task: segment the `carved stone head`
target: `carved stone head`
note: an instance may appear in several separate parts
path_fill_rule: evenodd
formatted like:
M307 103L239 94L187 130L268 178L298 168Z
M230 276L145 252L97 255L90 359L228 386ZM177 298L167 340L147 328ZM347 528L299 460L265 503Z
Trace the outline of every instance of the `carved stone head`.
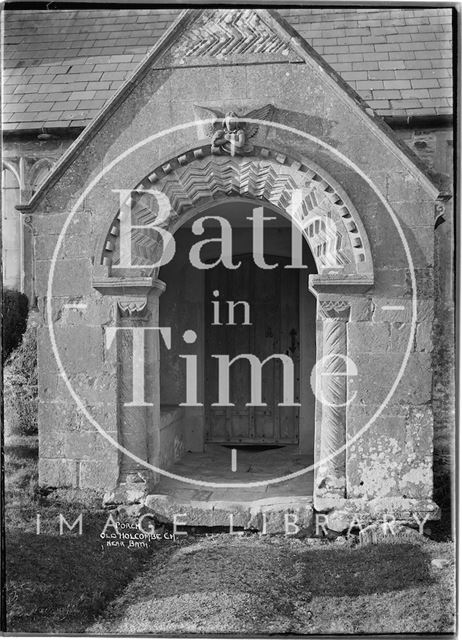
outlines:
M238 117L236 113L232 111L230 111L225 114L225 117L222 124L223 128L224 128L229 131L234 131L239 128L239 122Z

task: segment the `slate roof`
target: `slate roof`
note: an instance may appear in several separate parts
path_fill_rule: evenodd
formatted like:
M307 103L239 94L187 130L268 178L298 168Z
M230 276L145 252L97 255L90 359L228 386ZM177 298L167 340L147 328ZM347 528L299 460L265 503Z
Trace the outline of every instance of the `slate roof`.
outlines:
M180 13L173 9L138 9L130 10L4 11L4 64L3 129L7 131L48 127L82 127L88 124L125 80L132 75L135 68ZM380 116L432 116L452 113L452 10L447 8L339 9L316 8L280 9L280 13L370 105Z

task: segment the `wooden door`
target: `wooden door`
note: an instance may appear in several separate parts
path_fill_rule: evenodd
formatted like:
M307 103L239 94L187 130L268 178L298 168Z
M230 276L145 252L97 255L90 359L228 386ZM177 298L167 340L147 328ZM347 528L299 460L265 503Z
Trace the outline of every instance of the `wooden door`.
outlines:
M278 358L270 359L262 368L262 401L266 406L246 406L251 400L251 367L247 359L239 359L230 366L230 401L234 406L212 407L218 400L218 362L212 355L228 355L231 359L240 354L254 354L262 361L269 356L278 353L290 355L294 363L294 400L299 403L299 274L297 270L282 268L288 263L288 259L272 256L264 256L268 264L280 264L277 268L270 270L258 268L254 263L252 255L236 256L234 261L241 261L240 269L230 270L220 265L206 272L205 347L205 386L206 438L208 442L236 444L298 443L299 406L281 407L277 404L283 401L283 366ZM234 313L234 325L227 324L229 320L227 301L247 301L250 307L250 326L243 324L245 319L243 305L236 305ZM215 324L214 309L212 301L220 302L220 325Z

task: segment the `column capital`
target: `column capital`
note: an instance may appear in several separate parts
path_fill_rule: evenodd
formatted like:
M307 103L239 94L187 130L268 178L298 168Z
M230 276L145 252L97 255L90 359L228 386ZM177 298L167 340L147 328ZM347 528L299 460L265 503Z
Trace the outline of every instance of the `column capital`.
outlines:
M343 322L348 322L350 315L350 303L348 300L336 299L320 299L318 302L318 311L320 318Z
M104 295L108 295L123 298L129 298L134 297L147 299L148 295L155 295L160 296L162 292L166 289L166 284L162 281L154 277L147 277L137 276L132 278L128 277L111 277L94 279L91 286Z
M147 316L148 310L147 297L132 298L130 298L117 300L117 305L119 312L121 318L143 319Z
M115 300L119 313L121 319L142 320L147 319L149 308L148 301L149 297L158 298L166 287L165 283L157 278L150 277L118 278L110 277L105 279L93 280L92 284L94 288L104 295L112 296Z

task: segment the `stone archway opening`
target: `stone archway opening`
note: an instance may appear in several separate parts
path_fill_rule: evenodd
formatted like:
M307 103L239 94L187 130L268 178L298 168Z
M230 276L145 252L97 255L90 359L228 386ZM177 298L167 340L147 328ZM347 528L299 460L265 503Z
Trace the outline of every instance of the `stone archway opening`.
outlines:
M316 300L308 288L309 275L317 272L315 262L305 241L300 256L290 220L272 205L251 198L227 198L191 215L175 232L176 256L160 269L159 276L167 286L159 301L159 325L173 328L170 348L160 346L160 433L161 465L179 475L215 482L254 482L287 475L312 464L314 455L315 397L308 381L316 359ZM250 489L262 499L288 493L312 496L313 473L309 473L287 483ZM162 478L156 490L171 495L183 488L178 481ZM199 241L202 245L198 257L204 268L199 268L193 252ZM221 241L228 232L226 248ZM239 488L234 499L244 492ZM262 235L258 230L263 219Z
M313 425L314 432L308 438L301 428L292 432L298 443L283 443L296 448L296 456L307 456L301 466L315 463L315 474L303 473L289 481L294 484L286 488L281 481L268 485L267 480L287 474L287 458L282 458L286 473L277 474L276 463L261 484L272 488L268 496L245 491L251 503L246 509L261 511L262 501L289 497L297 511L317 503L344 500L346 495L346 469L345 446L347 430L346 400L347 384L344 368L347 355L347 329L352 304L374 283L374 271L369 242L359 214L343 189L311 162L304 159L293 159L269 149L255 149L256 158L210 156L210 147L192 150L159 166L130 191L118 214L110 220L108 234L99 240L93 283L98 290L113 296L118 308L117 322L129 328L145 323L152 327L161 327L159 313L167 284L158 278L160 261L165 252L164 238L176 248L173 240L195 223L190 220L228 202L248 200L286 217L299 240L289 246L297 245L295 264L300 267L302 249L308 247L315 267L304 282L316 303L316 347L315 363L323 362L327 372L316 370L316 387L324 401L316 394L314 421L306 413L307 403L300 402L299 425ZM221 500L241 503L244 483L239 483L234 497L227 492L235 477L229 450L241 445L243 427L227 429L225 414L218 445L226 449L227 462L218 467L219 476L211 481L227 485L216 491L210 490L210 481L190 478L210 465L206 450L207 416L199 401L188 403L188 433L198 451L190 451L196 458L192 469L180 467L185 459L184 410L178 400L160 399L162 372L160 332L152 333L152 352L147 361L146 375L152 382L149 408L140 407L138 418L124 400L127 392L124 380L132 375L131 363L125 364L121 347L119 409L118 420L120 441L127 450L137 447L138 463L122 457L119 482L124 483L142 474L147 484L158 483L151 498L156 512L170 511L175 492L201 502L203 508L215 510ZM140 459L161 469L175 468L176 475L146 473ZM257 446L281 447L274 435L282 431L272 418L271 443ZM308 389L311 376L309 367L301 371L301 389ZM192 354L183 349L183 365L197 366ZM189 342L184 338L190 328L186 326L179 338L183 348L195 343L196 337ZM191 290L188 279L181 271L177 275L189 294ZM124 268L124 252L130 254L130 269ZM300 356L309 360L306 341ZM200 314L205 318L204 302L199 302ZM165 261L160 268L162 279L166 271ZM191 396L194 401L200 392L197 387ZM248 426L250 418L246 413L242 421ZM299 325L305 329L310 325L303 321ZM172 375L180 378L178 367ZM196 246L204 239L196 237ZM202 387L207 384L202 373ZM203 299L207 287L203 282ZM179 479L188 477L187 484Z

